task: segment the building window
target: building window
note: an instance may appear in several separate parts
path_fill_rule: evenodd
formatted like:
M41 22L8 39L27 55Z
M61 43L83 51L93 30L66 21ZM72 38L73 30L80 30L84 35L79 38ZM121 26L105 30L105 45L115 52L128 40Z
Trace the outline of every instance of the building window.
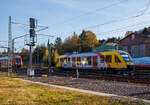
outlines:
M141 44L140 47L140 57L144 57L146 54L146 45L145 44Z
M131 55L133 58L137 57L136 45L132 45L131 48Z
M129 52L128 51L128 46L123 46L123 51Z
M133 41L135 39L135 35L133 33L132 38Z

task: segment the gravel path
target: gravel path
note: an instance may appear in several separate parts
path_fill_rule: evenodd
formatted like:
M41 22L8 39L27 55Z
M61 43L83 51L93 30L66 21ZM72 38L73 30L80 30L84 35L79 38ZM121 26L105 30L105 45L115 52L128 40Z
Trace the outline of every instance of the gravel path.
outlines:
M35 81L52 84L66 86L76 88L90 90L98 92L108 93L113 94L125 96L129 96L137 98L141 98L145 99L150 100L150 84L143 84L131 83L125 82L109 81L101 80L91 79L87 79L79 78L79 79L68 77L60 77L54 76L51 76L47 77L27 77L24 79Z

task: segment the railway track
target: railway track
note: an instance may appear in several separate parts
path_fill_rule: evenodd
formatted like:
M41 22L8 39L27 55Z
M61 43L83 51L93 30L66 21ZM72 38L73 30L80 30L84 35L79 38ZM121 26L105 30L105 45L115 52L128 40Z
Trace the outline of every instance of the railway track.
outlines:
M93 79L108 80L113 81L128 82L139 83L150 84L150 77L147 77L143 75L130 76L126 75L127 76L123 75L110 74L102 73L104 74L90 73L78 72L77 74L77 72L61 71L57 71L53 73L51 73L51 75L56 76L65 76L77 78L84 78Z
M125 75L115 74L107 74L106 72L100 71L92 72L90 71L92 70L88 70L91 72L88 72L82 71L84 72L79 71L77 75L77 72L72 70L73 71L67 70L69 71L58 70L54 70L54 72L49 72L49 70L47 69L39 68L41 69L37 68L36 68L35 72L35 76L41 76L41 74L46 74L56 76L64 76L78 78L84 78L95 79L106 80L115 81L128 82L141 83L150 84L150 74L149 70L145 71L144 69L144 71L140 70L141 71L136 71L136 75L132 76ZM28 69L24 68L20 68L16 73L22 74L26 75L26 70ZM55 69L54 67L53 69Z

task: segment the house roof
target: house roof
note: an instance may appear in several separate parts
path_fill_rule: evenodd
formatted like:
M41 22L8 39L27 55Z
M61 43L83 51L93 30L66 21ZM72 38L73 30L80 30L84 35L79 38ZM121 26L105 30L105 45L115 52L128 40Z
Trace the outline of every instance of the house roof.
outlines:
M138 31L136 31L134 32L129 35L125 36L124 38L119 41L119 42L134 34L135 35L142 35L144 37L150 37L150 36L147 35L150 35L150 27L142 29Z
M116 51L117 47L117 44L112 45L114 44L110 45L104 44L102 45L97 47L92 51L99 51L112 50L113 49L114 50L115 49Z

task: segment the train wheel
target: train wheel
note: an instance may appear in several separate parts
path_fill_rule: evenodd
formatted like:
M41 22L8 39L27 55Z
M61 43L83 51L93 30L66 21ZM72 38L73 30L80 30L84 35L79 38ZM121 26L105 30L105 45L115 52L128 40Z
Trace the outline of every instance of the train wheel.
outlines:
M134 76L135 75L132 71L131 73L130 71L129 76Z
M130 74L127 72L123 72L123 74L122 72L123 76L128 76Z

